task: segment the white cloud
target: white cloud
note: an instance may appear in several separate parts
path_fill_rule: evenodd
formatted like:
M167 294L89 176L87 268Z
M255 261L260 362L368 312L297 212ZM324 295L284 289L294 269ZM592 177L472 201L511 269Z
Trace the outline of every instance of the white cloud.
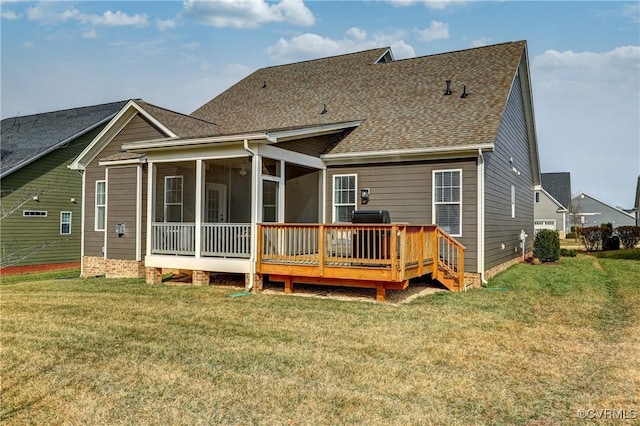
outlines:
M631 194L621 194L617 188L612 188L612 182L625 183L636 179L640 171L640 67L640 46L621 46L606 52L582 52L549 50L534 57L531 63L531 74L542 171L563 171L569 168L568 162L580 158L580 167L572 169L572 189L574 193L584 191L615 205L632 206Z
M465 0L388 0L388 2L395 7L405 7L412 6L418 4L422 4L426 7L433 10L442 10L448 7L453 6L458 4L463 5L468 2Z
M30 41L24 41L22 44L23 47L29 49L34 47L36 45Z
M209 1L185 0L182 16L191 18L203 24L218 27L231 27L241 29L248 29L257 28L265 24L273 22L285 22L292 25L301 26L312 26L315 22L315 18L312 13L304 4L302 0L282 0L274 5L264 0L225 0Z
M491 39L484 37L480 37L482 38L475 39L471 41L471 46L475 48L476 47L482 47L488 45L491 41Z
M77 19L88 22L95 25L114 26L144 26L148 25L148 18L146 14L141 14L129 15L120 11L113 12L109 10L100 15L90 14L82 14L78 15Z
M354 27L346 31L346 37L339 39L333 39L311 33L307 33L294 37L289 40L282 38L274 45L267 49L268 54L277 58L289 61L301 60L317 58L388 46L392 48L395 58L399 59L416 56L413 48L402 40L403 33L387 35L383 34L375 34L370 36L362 29Z
M428 42L438 40L445 39L449 39L449 24L433 20L430 24L429 28L422 30L415 29L414 31L416 35L419 40Z
M91 28L83 33L82 36L84 38L92 39L97 37L97 33L95 29Z
M19 18L17 14L15 12L7 10L3 10L0 15L4 19L15 20Z
M176 22L174 19L170 19L164 20L156 19L156 23L158 30L163 31L165 30L174 28L176 26Z
M73 7L59 11L59 5L65 3L48 3L44 2L27 9L27 19L34 21L38 21L49 24L54 24L63 23L69 21L77 21L81 23L89 23L93 25L110 26L148 26L148 18L146 14L140 14L130 15L119 10L115 12L109 10L101 14L86 14Z

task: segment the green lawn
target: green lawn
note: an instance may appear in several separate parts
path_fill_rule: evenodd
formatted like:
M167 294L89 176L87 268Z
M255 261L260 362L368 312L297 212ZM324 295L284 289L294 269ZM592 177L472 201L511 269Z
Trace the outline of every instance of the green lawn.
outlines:
M264 294L229 298L240 289L227 287L149 286L138 280L70 279L74 270L50 279L42 274L25 281L25 277L4 277L0 287L1 313L0 363L2 370L0 421L4 424L294 424L379 424L506 425L589 424L577 416L585 409L593 417L601 410L624 410L630 424L640 423L640 261L582 256L561 259L559 266L518 264L491 280L488 287L461 294L438 293L400 305Z

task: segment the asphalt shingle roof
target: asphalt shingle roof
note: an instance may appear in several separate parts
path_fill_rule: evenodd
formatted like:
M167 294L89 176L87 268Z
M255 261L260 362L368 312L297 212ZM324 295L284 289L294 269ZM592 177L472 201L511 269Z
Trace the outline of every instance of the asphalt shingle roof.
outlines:
M526 47L526 42L520 41L384 63L375 63L388 49L384 48L279 66L260 69L239 82L192 113L194 117L217 123L220 134L229 134L272 130L362 120L362 124L333 148L331 153L342 153L434 147L456 147L494 142L511 87ZM451 96L443 96L446 86L445 80L451 80ZM468 97L460 98L465 84ZM327 113L320 114L326 104Z
M541 176L542 187L552 196L566 208L571 209L571 187L570 172L555 172L553 173L542 173Z
M216 124L200 118L194 117L176 112L142 101L136 101L136 103L179 137L184 138L214 136L221 134Z
M113 116L125 105L127 101L116 102L31 115L7 118L2 120L0 124L0 175L3 176L11 170L22 167L73 138L77 137Z

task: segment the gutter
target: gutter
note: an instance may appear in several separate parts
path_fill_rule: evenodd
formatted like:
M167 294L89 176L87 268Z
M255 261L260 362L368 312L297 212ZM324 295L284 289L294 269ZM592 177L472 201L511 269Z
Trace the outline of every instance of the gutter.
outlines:
M477 198L478 218L478 268L480 272L481 285L485 287L488 282L485 277L485 213L484 162L485 162L482 149L478 148L477 184L477 190L478 194Z
M252 291L255 282L256 252L258 248L256 243L257 241L257 224L255 220L252 220L251 227L251 246L249 262L250 260L250 272L249 283L247 291ZM250 154L252 158L252 187L255 187L255 193L252 194L252 215L255 215L258 207L257 204L257 193L259 184L255 183L256 177L255 168L255 161L258 154L249 147L248 140L246 137L243 141L243 149Z
M433 159L434 157L449 158L464 157L475 156L477 151L491 151L495 148L493 143L487 143L453 147L437 147L389 150L367 151L343 153L332 153L321 155L321 159L329 165L356 164L360 164L364 162L378 162L401 161L427 159Z

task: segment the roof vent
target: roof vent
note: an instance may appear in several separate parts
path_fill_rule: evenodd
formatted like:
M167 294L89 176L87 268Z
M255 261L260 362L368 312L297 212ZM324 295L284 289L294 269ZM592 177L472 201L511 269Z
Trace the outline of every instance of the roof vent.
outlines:
M264 80L262 88L265 89L267 86L266 80L265 82Z
M463 92L460 97L461 98L467 98L468 95L466 91L466 85L463 85Z
M446 80L446 89L444 93L444 95L451 95L452 93L451 89L450 88L451 80Z
M328 111L326 107L326 104L323 104L323 109L320 114L326 114Z

